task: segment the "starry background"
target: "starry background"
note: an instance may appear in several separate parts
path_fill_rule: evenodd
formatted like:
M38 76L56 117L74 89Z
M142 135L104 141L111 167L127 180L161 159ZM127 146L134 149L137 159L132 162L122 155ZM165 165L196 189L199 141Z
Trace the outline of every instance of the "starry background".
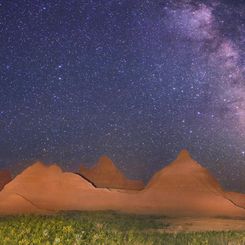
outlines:
M57 162L66 170L77 171L80 163L91 166L96 162L99 156L106 154L130 177L148 180L152 174L173 160L182 148L187 148L195 159L210 169L226 188L245 192L245 82L244 78L245 30L245 1L218 1L110 0L71 0L67 1L55 0L0 1L0 167L9 169L16 174L29 164L37 159L48 162Z

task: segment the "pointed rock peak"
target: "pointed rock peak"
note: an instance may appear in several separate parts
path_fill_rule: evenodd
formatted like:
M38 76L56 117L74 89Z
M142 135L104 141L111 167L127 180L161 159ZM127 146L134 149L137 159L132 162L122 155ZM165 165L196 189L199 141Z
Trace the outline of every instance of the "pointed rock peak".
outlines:
M211 191L213 192L222 191L222 189L217 181L212 175L209 171L196 161L192 159L192 158L187 150L182 150L179 154L175 160L168 165L157 172L155 174L147 184L146 189L151 188L164 188L167 190L184 190L184 189L189 191L193 190L204 191Z
M112 163L112 161L107 155L103 155L99 158L99 162L103 162Z
M96 165L95 165L91 168L86 170L84 167L80 168L80 172L83 177L91 182L95 186L101 188L125 189L134 190L139 190L143 189L144 185L144 183L140 181L128 179L120 169L113 162L108 156L103 155L99 159Z
M111 167L115 168L115 166L113 162L108 156L104 155L100 157L98 162L96 166L105 167Z
M192 158L188 150L186 149L182 149L178 155L176 160L180 160L185 159L185 160L188 159L192 159Z
M190 171L199 169L203 169L203 167L197 162L193 159L188 151L189 150L184 149L182 150L181 150L177 157L173 162L168 165L168 167L179 168L179 170L184 171Z

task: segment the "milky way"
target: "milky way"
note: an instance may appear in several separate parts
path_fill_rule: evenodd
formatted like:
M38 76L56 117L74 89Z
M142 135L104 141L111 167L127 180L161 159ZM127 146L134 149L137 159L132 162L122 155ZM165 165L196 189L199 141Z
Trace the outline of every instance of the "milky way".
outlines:
M51 1L24 1L0 1L0 167L10 169L16 173L36 159L58 163L65 169L75 171L81 162L91 166L101 154L107 154L130 177L137 177L146 180L156 171L174 159L180 149L187 148L196 160L210 169L227 188L245 191L245 82L244 77L245 19L245 1L153 1L141 0Z

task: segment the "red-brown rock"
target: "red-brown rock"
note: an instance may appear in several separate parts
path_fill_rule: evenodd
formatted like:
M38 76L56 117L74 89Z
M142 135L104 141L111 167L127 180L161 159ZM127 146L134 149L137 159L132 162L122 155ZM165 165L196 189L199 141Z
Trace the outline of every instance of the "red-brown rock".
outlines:
M102 156L99 160L97 164L91 168L86 168L83 166L80 167L80 174L96 186L96 187L101 188L123 189L134 190L140 190L144 188L144 184L142 181L138 180L131 180L126 177L125 176L114 164L111 159L110 159L106 156Z

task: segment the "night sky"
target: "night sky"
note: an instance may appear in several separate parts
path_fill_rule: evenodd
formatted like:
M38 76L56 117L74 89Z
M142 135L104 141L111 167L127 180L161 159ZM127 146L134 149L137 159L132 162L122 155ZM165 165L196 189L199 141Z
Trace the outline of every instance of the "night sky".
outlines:
M245 27L245 2L237 0L224 1L156 0L31 0L2 1L0 3L0 168L7 168L17 173L36 159L60 164L63 169L76 171L81 162L90 167L96 162L99 156L106 154L129 176L148 180L151 175L171 161L182 148L187 148L195 159L204 166L209 168L225 187L245 192Z

